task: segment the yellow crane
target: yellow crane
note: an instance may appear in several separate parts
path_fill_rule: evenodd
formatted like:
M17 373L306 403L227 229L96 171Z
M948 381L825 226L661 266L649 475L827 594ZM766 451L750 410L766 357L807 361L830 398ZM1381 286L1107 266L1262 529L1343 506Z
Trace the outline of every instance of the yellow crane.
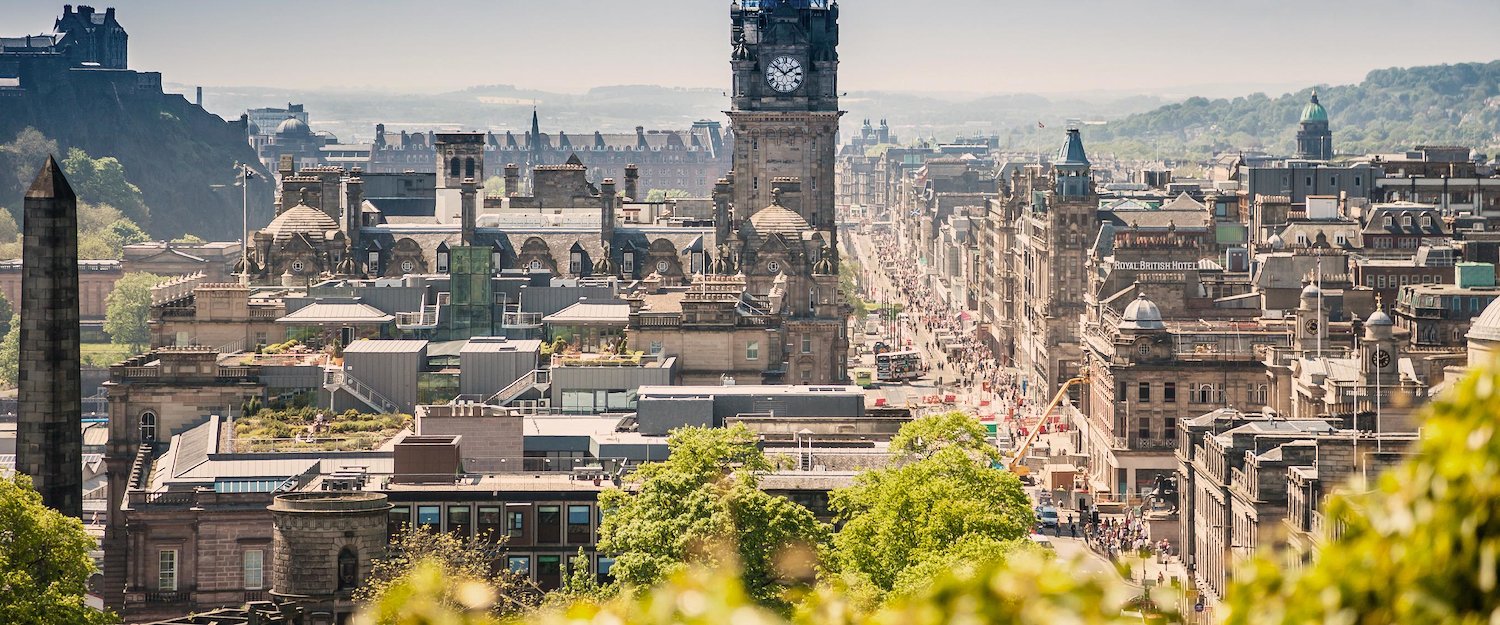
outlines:
M1075 385L1087 383L1089 379L1087 369L1083 369L1077 376L1066 381L1059 389L1036 425L1032 428L1025 440L1015 451L1014 455L1007 466L1008 470L1019 475L1025 475L1029 470L1020 464L1041 431L1042 426L1061 402L1069 388Z

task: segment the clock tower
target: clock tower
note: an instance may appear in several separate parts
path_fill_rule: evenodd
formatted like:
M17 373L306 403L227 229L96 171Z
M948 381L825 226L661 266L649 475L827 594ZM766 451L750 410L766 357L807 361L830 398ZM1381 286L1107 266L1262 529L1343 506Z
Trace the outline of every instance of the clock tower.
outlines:
M730 231L737 231L750 216L773 203L772 182L777 179L785 192L776 201L801 216L832 250L836 251L834 203L834 171L837 127L842 111L838 110L837 83L838 4L829 0L737 0L731 3L732 110L727 112L736 138L733 159L733 186Z

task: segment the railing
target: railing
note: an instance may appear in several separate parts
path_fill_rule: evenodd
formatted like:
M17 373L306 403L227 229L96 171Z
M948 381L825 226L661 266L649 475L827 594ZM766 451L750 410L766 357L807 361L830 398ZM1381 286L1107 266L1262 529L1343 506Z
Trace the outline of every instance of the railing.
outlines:
M144 593L144 602L150 604L162 604L187 602L190 597L190 591L153 591Z
M144 493L143 502L148 505L185 505L194 503L196 495L192 492L183 492L161 491L155 492Z
M244 601L247 603L263 601L269 600L269 593L265 590L246 590L244 594Z
M276 319L283 315L280 309L268 307L251 307L249 310L249 319Z
M340 368L325 369L325 388L344 390L370 407L381 413L395 413L399 411L399 406L385 397L373 388L363 383Z
M529 389L539 385L550 384L550 369L536 369L520 377L490 397L485 403L495 405L504 406Z
M159 316L164 319L183 318L194 318L196 313L196 308L161 307L157 309Z
M508 312L503 315L502 325L508 328L517 327L533 327L542 325L542 316L540 313L518 312Z
M136 379L154 379L160 377L160 370L158 367L138 366L128 366L123 368L123 373L125 378Z
M425 305L420 312L399 312L396 316L396 322L399 328L431 328L436 327L439 314L437 305Z
M218 370L218 379L243 379L251 376L251 367L245 366L221 366Z

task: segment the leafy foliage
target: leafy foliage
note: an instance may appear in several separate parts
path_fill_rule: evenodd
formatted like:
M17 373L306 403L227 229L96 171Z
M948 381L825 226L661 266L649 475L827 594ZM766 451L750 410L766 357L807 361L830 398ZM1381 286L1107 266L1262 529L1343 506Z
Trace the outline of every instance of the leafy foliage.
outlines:
M905 424L891 441L889 450L899 459L905 460L926 458L940 450L948 448L958 448L976 457L998 461L1000 456L997 448L987 440L989 431L973 417L961 411L951 411L944 413L927 415Z
M672 188L674 189L649 189L644 202L663 202L670 199L693 197L691 192L685 190Z
M1284 568L1284 559L1265 554L1237 574L1229 596L1230 625L1285 623L1495 623L1500 614L1500 507L1500 438L1495 417L1500 406L1500 371L1493 367L1473 371L1448 395L1428 407L1417 455L1404 464L1380 476L1368 492L1345 492L1328 498L1325 526L1339 530L1327 539L1308 566L1300 570Z
M355 600L376 605L384 604L390 596L403 596L412 585L419 585L434 573L424 571L423 565L434 566L441 576L465 581L436 596L435 603L449 609L481 609L494 617L513 614L536 606L540 595L536 587L522 575L505 570L495 570L491 563L499 559L508 536L461 537L423 526L409 527L391 540L387 557L374 561L369 576L355 592ZM378 623L397 622L393 617L374 621ZM473 588L464 589L466 584L478 584L483 592ZM472 597L482 595L486 599L481 602L471 601ZM401 612L410 606L394 610Z
M128 345L137 350L149 342L150 336L147 324L151 300L150 289L160 281L160 277L154 274L139 272L134 272L121 276L106 299L106 320L104 328L115 344Z
M235 434L238 444L250 451L286 450L304 448L336 450L360 450L371 449L395 435L410 424L411 416L401 414L367 414L351 409L341 413L333 413L324 408L310 407L275 409L263 408L256 402L245 406L247 415L235 421Z
M952 562L955 554L1004 553L1012 548L998 543L1026 538L1033 519L1030 503L1015 475L991 467L986 459L973 456L970 451L956 445L939 448L923 458L899 466L860 474L853 485L830 493L830 506L843 524L834 541L832 565L852 587L879 597L889 592L923 587L941 567L923 566L928 561Z
M43 505L40 496L32 487L29 478L19 474L0 479L0 526L5 530L0 535L0 622L70 625L114 622L113 615L96 611L85 604L86 582L96 569L88 552L96 546L78 519L68 517Z
M689 561L724 563L723 549L734 549L733 558L743 564L743 579L749 593L762 605L786 607L786 590L807 586L809 567L791 566L795 562L807 563L817 558L811 554L828 542L830 530L806 509L782 497L767 494L757 487L757 475L769 469L769 463L756 444L756 436L741 424L731 428L682 428L669 437L670 457L664 461L644 464L628 478L639 485L635 493L622 489L604 490L599 497L604 516L599 531L598 551L617 554L611 573L626 587L650 587L684 568Z
M92 158L82 149L75 147L69 149L66 157L60 164L80 201L96 204L105 204L118 208L126 218L137 224L148 224L149 212L144 202L140 189L126 179L125 171L119 160L113 157Z
M10 388L18 385L19 358L19 344L20 318L18 314L14 314L9 318L8 329L0 343L0 386Z

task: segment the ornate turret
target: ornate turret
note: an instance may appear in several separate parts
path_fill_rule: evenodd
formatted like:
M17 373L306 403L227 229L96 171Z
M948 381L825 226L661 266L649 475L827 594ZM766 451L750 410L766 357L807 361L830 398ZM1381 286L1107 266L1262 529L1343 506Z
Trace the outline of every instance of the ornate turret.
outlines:
M1316 90L1313 90L1309 102L1304 106L1299 123L1300 127L1296 135L1297 151L1297 158L1313 160L1330 160L1333 155L1331 134L1327 110L1320 104Z
M1075 127L1068 128L1065 142L1058 152L1058 159L1053 166L1056 179L1057 195L1067 198L1083 198L1092 192L1091 165L1086 155L1079 129Z

